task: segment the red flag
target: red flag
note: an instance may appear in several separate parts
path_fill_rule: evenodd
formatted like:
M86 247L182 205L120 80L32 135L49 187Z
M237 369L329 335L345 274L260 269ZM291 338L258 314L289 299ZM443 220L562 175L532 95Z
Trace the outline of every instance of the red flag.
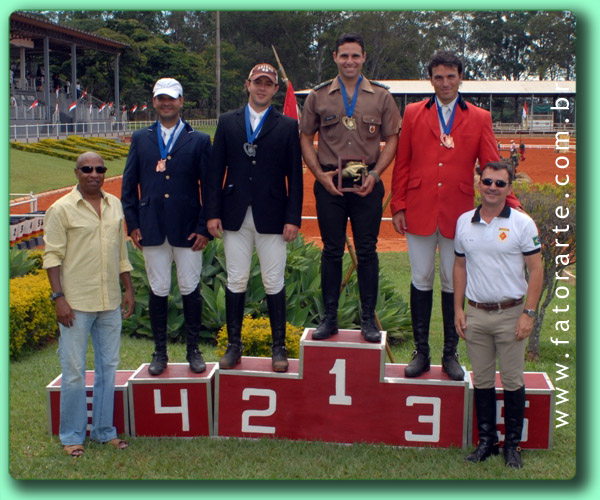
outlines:
M137 104L134 104L131 109L131 112L132 114L136 112L137 110L137 106L138 108Z
M285 100L283 110L283 114L292 118L298 120L298 110L296 98L293 89L291 82L288 82Z
M39 105L39 101L37 99L30 105L32 106L28 107L27 111L31 110L35 108Z
M70 111L74 110L77 106L77 102L73 102L69 107L69 111Z
M522 116L523 119L527 119L528 112L527 103L525 102L523 107Z

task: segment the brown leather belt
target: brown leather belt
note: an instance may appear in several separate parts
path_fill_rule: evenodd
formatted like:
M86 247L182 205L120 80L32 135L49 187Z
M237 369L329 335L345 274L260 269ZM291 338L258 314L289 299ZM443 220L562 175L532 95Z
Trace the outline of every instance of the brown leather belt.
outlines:
M525 298L521 298L499 303L478 303L471 300L467 298L468 304L478 309L489 311L493 311L502 310L514 307L523 303Z

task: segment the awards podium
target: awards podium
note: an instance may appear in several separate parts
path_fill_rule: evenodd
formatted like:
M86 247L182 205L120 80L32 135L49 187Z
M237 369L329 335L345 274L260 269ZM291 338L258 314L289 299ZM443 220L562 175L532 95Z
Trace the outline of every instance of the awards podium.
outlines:
M404 378L405 364L386 363L385 331L379 343L365 342L358 330L343 330L328 339L316 341L311 339L312 328L306 328L301 339L299 359L290 359L288 372L273 373L270 359L245 356L233 370L220 370L217 363L207 363L207 370L201 374L193 374L186 363L170 363L161 376L149 376L147 363L134 370L118 371L115 399L115 424L119 432L136 436L167 436L180 437L213 436L245 438L269 438L342 443L368 443L410 447L466 448L477 441L476 420L473 402L473 383L469 371L463 381L452 381L438 366L432 365L430 371L417 378ZM551 449L555 391L546 373L525 373L526 406L522 448ZM60 375L47 386L51 434L58 432ZM497 376L498 420L499 435L503 439L503 393ZM91 392L93 384L93 371L85 378Z

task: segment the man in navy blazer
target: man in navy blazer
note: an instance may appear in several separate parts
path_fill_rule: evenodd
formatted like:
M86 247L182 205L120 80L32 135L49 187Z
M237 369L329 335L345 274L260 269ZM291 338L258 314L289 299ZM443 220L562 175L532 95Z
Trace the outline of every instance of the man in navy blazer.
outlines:
M262 279L266 294L273 340L272 351L272 364L274 371L286 371L288 367L287 352L285 347L286 301L284 277L286 258L286 243L296 238L300 228L303 193L302 170L298 126L297 122L272 108L271 101L278 89L277 72L270 64L256 64L245 83L250 101L244 107L221 116L216 130L207 179L207 188L204 200L208 231L213 237L223 237L227 271L226 302L226 316L229 344L226 352L220 361L220 368L231 369L241 360L243 348L241 336L245 297L253 250L256 248L260 263Z
M152 127L134 132L123 176L121 201L123 205L128 232L136 246L143 251L150 289L149 312L155 344L155 350L149 369L151 375L160 375L167 366L167 325L168 297L171 285L171 268L173 259L176 263L178 284L182 295L185 325L187 334L187 359L193 372L201 373L207 368L198 347L201 322L202 299L198 288L202 267L202 250L211 238L207 230L200 195L211 151L210 137L206 134L196 131L179 117L183 102L183 91L179 82L171 78L161 78L156 82L153 92L153 104L159 118Z

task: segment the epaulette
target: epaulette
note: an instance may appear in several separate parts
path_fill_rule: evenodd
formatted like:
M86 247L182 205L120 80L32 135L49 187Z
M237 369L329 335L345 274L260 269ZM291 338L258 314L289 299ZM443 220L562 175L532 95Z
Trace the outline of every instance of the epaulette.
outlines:
M331 79L326 81L325 81L314 87L313 90L318 90L332 83L333 79Z
M390 88L389 86L377 81L373 80L369 80L369 82L373 85L375 85L383 88L387 90L391 89Z

